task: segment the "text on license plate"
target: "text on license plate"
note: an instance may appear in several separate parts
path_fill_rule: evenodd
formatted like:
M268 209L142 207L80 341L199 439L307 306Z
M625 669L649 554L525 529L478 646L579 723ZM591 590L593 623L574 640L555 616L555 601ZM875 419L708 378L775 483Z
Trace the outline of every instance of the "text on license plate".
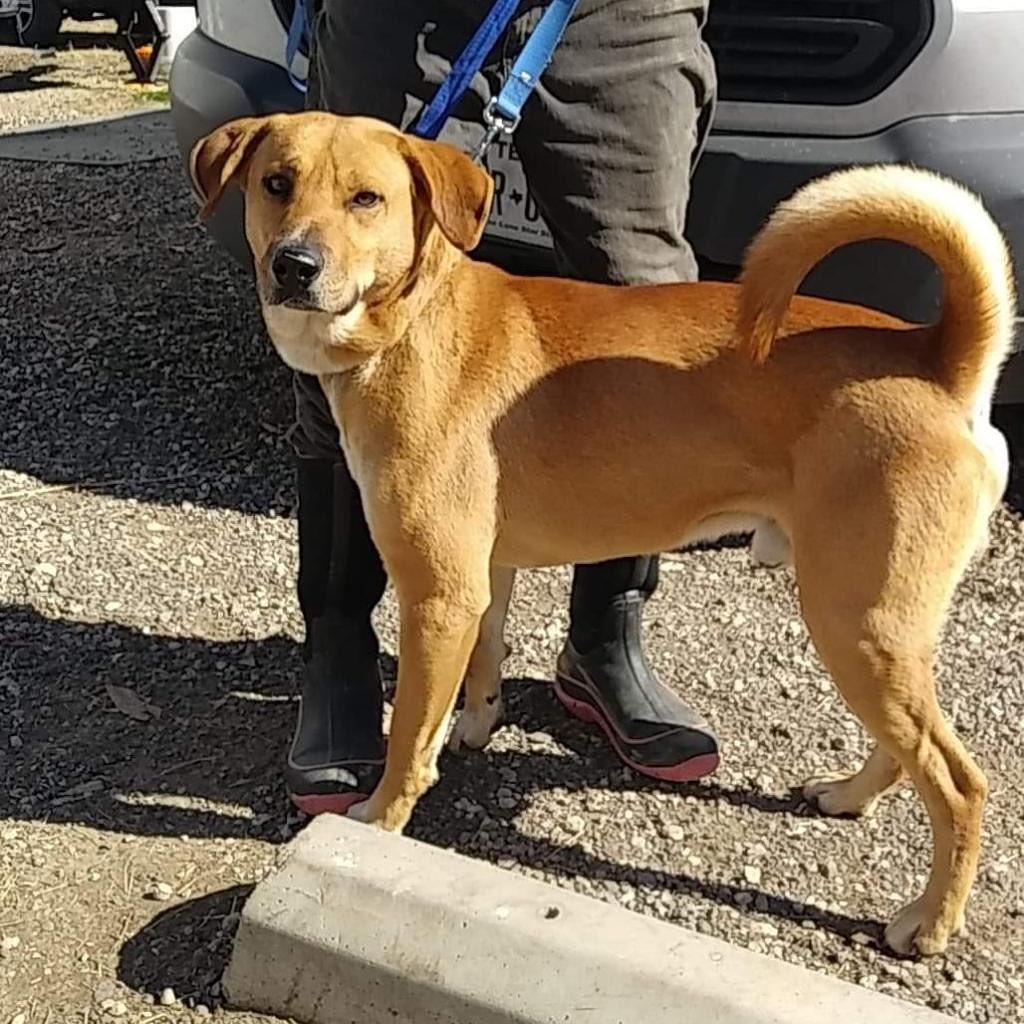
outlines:
M527 188L526 180L521 163L513 145L506 139L495 140L484 161L494 180L495 186L494 198L486 234L491 237L501 238L537 247L551 248L551 237L534 201Z

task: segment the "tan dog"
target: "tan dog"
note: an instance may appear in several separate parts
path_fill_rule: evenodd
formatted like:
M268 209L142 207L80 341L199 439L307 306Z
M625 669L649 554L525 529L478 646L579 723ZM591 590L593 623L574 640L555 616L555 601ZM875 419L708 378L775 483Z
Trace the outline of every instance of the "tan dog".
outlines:
M988 423L989 400L1010 341L1015 303L1002 236L977 200L962 189L926 173L893 167L852 170L817 181L779 207L748 253L741 285L689 284L625 289L560 280L516 278L465 257L482 236L492 194L489 177L454 148L410 138L379 122L310 113L231 122L197 144L192 156L193 178L209 212L231 181L241 186L264 317L274 344L288 365L321 378L401 609L400 671L385 774L358 817L400 831L419 797L436 780L436 762L463 677L467 701L452 743L482 748L499 719L503 628L515 567L587 562L670 549L744 527L758 529L757 551L772 561L792 554L807 628L846 701L877 742L868 762L854 774L810 782L805 791L829 814L864 814L907 774L927 805L935 840L928 887L888 926L887 941L899 951L939 952L960 928L976 868L986 782L937 706L932 662L945 611L1006 483L1006 442ZM946 298L938 326L916 328L865 308L793 296L805 273L836 246L870 237L903 241L931 255L945 274Z

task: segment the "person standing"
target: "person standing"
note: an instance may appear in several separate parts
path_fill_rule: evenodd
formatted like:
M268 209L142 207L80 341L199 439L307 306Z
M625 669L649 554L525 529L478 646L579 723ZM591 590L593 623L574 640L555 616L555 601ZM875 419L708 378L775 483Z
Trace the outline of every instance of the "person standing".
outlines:
M547 71L525 109L514 138L531 193L551 234L558 272L565 277L625 285L696 280L697 265L684 233L690 177L709 127L715 100L715 65L701 35L709 0L581 0ZM307 813L340 812L372 791L384 766L383 691L371 614L385 591L386 577L363 514L359 493L345 463L336 429L317 377L295 374L299 556L298 593L306 630L301 706L286 765L286 781L292 800ZM682 782L706 773L717 762L718 739L701 716L657 678L643 651L642 608L658 587L659 557L651 554L574 567L569 634L556 666L559 697L587 705L621 759L644 775ZM341 114L373 116L406 130L432 95L491 5L485 0L321 0L315 11L307 106ZM482 137L482 114L546 6L526 0L457 108L445 140L472 149Z

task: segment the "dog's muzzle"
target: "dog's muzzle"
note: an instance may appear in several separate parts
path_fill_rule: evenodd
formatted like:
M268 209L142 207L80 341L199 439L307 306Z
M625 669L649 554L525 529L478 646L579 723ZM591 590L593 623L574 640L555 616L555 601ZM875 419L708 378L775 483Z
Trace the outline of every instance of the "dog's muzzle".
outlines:
M270 261L270 276L273 287L272 302L310 309L319 308L319 304L313 301L312 290L325 267L322 253L310 246L291 243L281 243L275 248Z

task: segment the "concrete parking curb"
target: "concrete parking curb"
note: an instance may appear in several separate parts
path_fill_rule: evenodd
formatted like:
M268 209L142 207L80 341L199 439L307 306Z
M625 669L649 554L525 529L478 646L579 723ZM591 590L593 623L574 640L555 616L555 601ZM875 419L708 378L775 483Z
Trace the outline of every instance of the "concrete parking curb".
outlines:
M820 1024L830 1018L850 1024L948 1024L950 1018L439 849L332 816L322 816L293 841L282 867L257 886L245 907L223 988L231 1005L315 1024L566 1024Z

